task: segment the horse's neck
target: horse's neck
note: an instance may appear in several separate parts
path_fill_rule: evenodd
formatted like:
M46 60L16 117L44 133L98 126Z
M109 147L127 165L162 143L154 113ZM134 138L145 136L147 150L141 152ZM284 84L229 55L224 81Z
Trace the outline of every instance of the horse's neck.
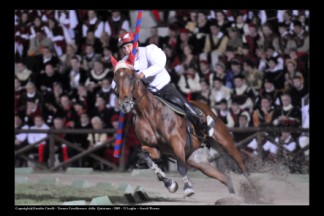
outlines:
M134 90L134 96L136 100L136 104L135 108L136 114L142 117L148 116L147 115L149 112L150 114L151 106L150 99L152 96L152 95L146 88L141 81L135 81L138 83L135 89Z

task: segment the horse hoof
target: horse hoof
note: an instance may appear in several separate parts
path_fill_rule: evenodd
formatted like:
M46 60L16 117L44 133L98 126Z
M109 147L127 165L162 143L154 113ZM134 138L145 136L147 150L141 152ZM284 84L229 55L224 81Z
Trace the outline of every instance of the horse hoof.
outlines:
M195 192L192 187L192 184L190 183L185 183L184 188L184 197L188 197L192 196Z
M178 185L176 181L172 180L172 184L166 188L168 189L170 193L175 193L178 189Z
M184 192L184 197L190 197L195 194L195 190L194 192L193 188L189 187L185 189Z

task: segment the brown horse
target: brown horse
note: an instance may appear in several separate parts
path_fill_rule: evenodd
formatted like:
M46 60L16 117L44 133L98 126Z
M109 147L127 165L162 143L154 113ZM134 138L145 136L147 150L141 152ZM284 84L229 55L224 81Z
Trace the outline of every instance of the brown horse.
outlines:
M131 65L121 61L117 63L116 59L112 59L114 67L114 79L121 106L121 110L126 114L132 110L135 114L134 121L136 134L141 142L145 160L148 165L156 174L159 180L164 182L164 184L170 192L175 192L179 186L174 180L167 178L166 174L153 162L152 158L155 159L159 158L160 154L164 154L176 159L179 172L184 182L184 195L189 196L193 195L194 191L187 175L187 170L186 165L196 168L206 175L218 180L228 187L229 193L234 193L234 189L230 177L222 173L212 166L209 161L204 159L201 155L201 144L193 132L191 145L190 149L187 144L187 122L185 118L177 114L153 95L137 77L135 71ZM205 117L208 115L212 117L215 122L213 126L214 130L212 138L222 146L226 151L237 163L241 169L244 175L248 176L248 171L242 160L240 153L234 145L232 137L224 124L210 109L206 104L196 102L191 103L203 112Z

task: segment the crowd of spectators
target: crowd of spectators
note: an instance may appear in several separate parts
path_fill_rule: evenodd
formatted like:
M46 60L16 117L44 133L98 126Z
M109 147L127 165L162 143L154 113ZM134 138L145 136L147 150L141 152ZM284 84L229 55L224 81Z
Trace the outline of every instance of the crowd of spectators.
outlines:
M167 57L166 67L170 74L173 82L182 94L189 100L198 100L206 102L228 127L266 127L270 126L293 127L301 127L308 117L308 106L303 106L302 100L309 94L309 23L309 10L175 10L175 16L169 17L170 11L164 10L162 19L156 11L151 11L158 24L151 28L151 34L141 45L155 44L163 50ZM129 31L135 26L130 20L130 11L126 10L15 10L15 128L89 128L117 128L119 111L118 99L111 88L113 73L110 56L121 59L121 53L117 45L119 34ZM115 136L115 134L88 134L81 135L61 134L64 138L86 149L102 144L106 140ZM140 144L134 133L134 128L130 122L126 144L127 168L133 169ZM15 141L16 150L43 138L47 134L17 134ZM56 143L56 150L61 162L78 153L63 144ZM48 158L48 144L44 142L35 147L39 162L47 163ZM273 134L284 140L293 139L296 144L292 147L285 148L288 152L293 152L307 144L300 144L299 136L289 135ZM97 153L118 165L118 161L112 155L113 145ZM74 166L92 166L99 169L109 169L87 159L70 164ZM168 34L164 37L159 35L159 27L168 27ZM26 166L25 162L17 159L17 166ZM268 144L263 147L265 152L272 149ZM245 149L253 154L252 144ZM127 118L132 121L131 113Z

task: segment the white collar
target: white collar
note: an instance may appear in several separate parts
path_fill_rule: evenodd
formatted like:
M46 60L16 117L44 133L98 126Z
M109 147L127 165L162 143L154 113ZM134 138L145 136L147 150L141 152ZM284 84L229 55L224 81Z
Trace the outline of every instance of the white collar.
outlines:
M283 106L283 110L286 111L288 111L292 109L293 108L292 104L290 104L286 106Z

